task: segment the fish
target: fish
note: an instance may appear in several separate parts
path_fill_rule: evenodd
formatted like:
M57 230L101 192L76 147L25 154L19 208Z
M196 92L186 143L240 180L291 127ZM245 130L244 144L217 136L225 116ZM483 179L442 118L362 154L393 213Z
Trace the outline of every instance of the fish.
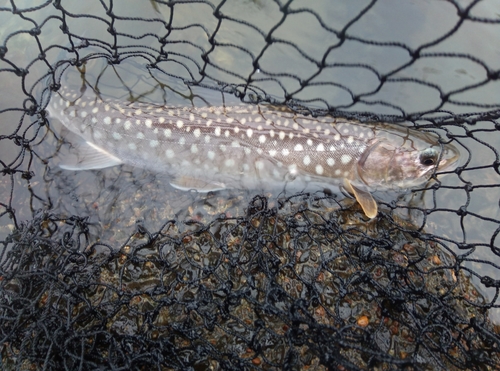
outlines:
M342 187L354 196L368 218L374 218L379 210L372 193L382 190L406 190L425 184L437 171L450 171L457 167L460 154L455 145L442 143L437 135L402 126L385 123L366 124L334 116L315 117L298 114L285 107L262 104L256 105L242 103L230 106L188 107L158 105L107 99L87 90L83 92L62 88L51 97L47 107L48 113L81 139L77 149L78 158L63 162L58 166L67 170L99 169L122 164L126 164L167 174L170 184L176 189L208 192L231 188L248 189L272 189L287 186L297 189L305 189L310 185L326 188L333 186Z

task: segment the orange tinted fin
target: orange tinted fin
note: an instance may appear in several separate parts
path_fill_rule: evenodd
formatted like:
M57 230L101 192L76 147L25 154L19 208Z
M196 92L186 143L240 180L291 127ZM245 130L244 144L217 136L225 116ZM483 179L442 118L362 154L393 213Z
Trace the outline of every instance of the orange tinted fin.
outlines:
M376 217L378 210L378 206L372 195L370 193L352 185L347 179L344 179L344 185L347 191L353 194L358 202L361 206L364 212L367 217L372 218Z

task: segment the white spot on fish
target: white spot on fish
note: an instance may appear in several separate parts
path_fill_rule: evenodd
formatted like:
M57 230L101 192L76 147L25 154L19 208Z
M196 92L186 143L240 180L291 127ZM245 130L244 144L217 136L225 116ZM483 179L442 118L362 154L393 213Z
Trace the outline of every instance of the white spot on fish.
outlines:
M279 133L279 137L282 141L285 137L285 133L282 131L280 131Z
M201 134L201 132L199 128L196 128L193 132L194 136L197 138L199 138Z
M349 136L347 140L348 145L349 144L352 144L354 140L353 136Z
M251 149L247 147L244 147L244 150L245 154L249 155L251 153Z
M92 113L96 114L99 110L98 107L94 107L92 110Z
M93 133L95 139L99 139L102 138L102 133L100 131L96 130L94 130Z
M208 135L206 135L204 139L205 143L209 144L208 143L210 142L210 138L212 138Z
M264 168L264 163L261 161L256 161L255 164L256 169L261 170Z
M87 112L86 111L82 111L81 113L80 111L80 115L83 119L84 118L87 116Z
M128 145L129 149L134 150L138 149L137 148L136 144L134 143L129 143Z
M142 114L142 110L141 109L137 109L135 112L135 115L141 115Z
M193 154L198 152L198 148L196 144L192 144L191 149L191 153L193 153Z
M310 155L306 155L305 157L304 155L303 161L304 165L308 166L311 162L311 160L309 156Z
M111 118L108 116L103 119L104 124L109 125L111 124Z
M303 151L304 149L302 145L301 144L297 144L294 148L295 151Z
M277 151L275 150L270 150L269 152L270 156L274 157L277 153Z
M221 134L221 129L220 127L216 127L214 132L216 136L220 136Z
M153 123L151 119L146 119L145 122L146 127L150 128L152 127L152 123Z
M131 122L127 120L126 122L125 120L124 127L125 130L129 130L131 128L132 124Z
M266 139L265 135L260 135L259 138L259 142L262 144L264 144L266 140Z
M122 137L119 133L115 132L113 132L112 135L115 140L120 140Z
M240 147L240 143L237 141L233 141L231 144L232 147L236 148Z
M159 117L158 120L159 123L162 124L165 122L165 118L163 117Z
M142 132L138 132L137 134L137 138L140 139L144 139L145 137L145 136Z
M178 142L180 145L184 145L186 140L184 137L180 137L178 141Z
M226 150L226 146L222 144L219 146L219 149L223 152L227 151Z
M171 149L167 149L165 153L168 159L169 157L170 159L174 157L175 155L174 151Z
M282 151L282 155L284 156L288 156L289 154L289 150L286 148L285 147Z
M341 161L343 165L347 164L351 161L352 157L350 155L344 154L341 157Z
M269 133L270 137L273 138L274 138L275 133L274 130L271 129Z
M322 175L324 170L322 166L318 164L317 166L316 164L315 170L318 175Z
M149 143L150 147L154 148L158 146L159 142L156 140L151 140Z
M232 118L227 118L226 121L226 123L230 124L234 122L234 119Z
M311 139L307 139L307 145L312 146L313 145L313 141Z
M231 159L226 159L224 163L226 167L230 167L234 166L235 162L234 159L230 158Z
M321 152L325 151L324 145L321 143L317 146L316 150L319 152Z
M207 157L211 160L213 160L215 157L215 153L212 151L208 151L207 153Z
M180 129L184 126L184 122L182 120L178 120L176 123L176 126Z
M164 132L165 137L170 138L172 134L172 133L171 129L165 129Z
M326 161L329 166L331 167L335 165L335 160L332 158L328 158Z
M225 130L224 134L227 139L230 135L230 134L229 130Z
M336 141L339 141L341 137L340 134L336 134L334 137L335 142Z
M73 110L69 113L69 116L74 117L76 117L76 112L77 111Z
M106 112L110 110L110 107L107 103L104 107L104 108Z
M246 133L248 138L251 138L253 134L253 130L250 128L248 129L247 129Z

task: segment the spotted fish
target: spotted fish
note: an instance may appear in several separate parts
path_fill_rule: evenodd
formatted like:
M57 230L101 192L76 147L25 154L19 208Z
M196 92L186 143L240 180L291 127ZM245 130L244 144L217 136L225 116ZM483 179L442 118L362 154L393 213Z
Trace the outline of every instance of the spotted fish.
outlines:
M406 128L381 124L367 125L347 120L330 117L316 118L296 114L285 108L262 105L239 105L227 107L168 107L103 99L93 94L61 90L53 96L48 107L49 114L82 138L78 160L61 164L64 169L97 169L124 163L168 174L172 185L183 190L195 189L201 192L215 191L226 188L265 189L294 185L299 190L312 184L322 188L334 185L343 186L354 195L368 217L373 218L377 213L377 204L371 193L378 190L405 189L425 184L435 171L451 170L456 167L459 153L452 144L441 144L435 135Z

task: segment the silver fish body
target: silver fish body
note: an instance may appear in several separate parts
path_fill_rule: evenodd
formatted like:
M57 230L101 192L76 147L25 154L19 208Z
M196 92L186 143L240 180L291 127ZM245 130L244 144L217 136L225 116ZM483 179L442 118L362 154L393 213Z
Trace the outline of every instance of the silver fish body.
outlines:
M368 216L376 216L376 204L369 193L377 190L410 188L426 183L436 170L450 170L456 166L459 154L455 146L440 144L437 136L402 127L394 127L387 124L368 125L331 117L315 118L296 114L284 108L261 105L242 105L227 107L168 107L103 99L72 91L61 91L51 99L48 109L51 116L58 119L70 130L84 139L95 155L85 155L76 163L61 165L68 169L81 169L100 168L124 163L169 174L175 188L205 191L229 188L267 189L292 185L299 189L311 184L323 186L343 185L355 195Z

